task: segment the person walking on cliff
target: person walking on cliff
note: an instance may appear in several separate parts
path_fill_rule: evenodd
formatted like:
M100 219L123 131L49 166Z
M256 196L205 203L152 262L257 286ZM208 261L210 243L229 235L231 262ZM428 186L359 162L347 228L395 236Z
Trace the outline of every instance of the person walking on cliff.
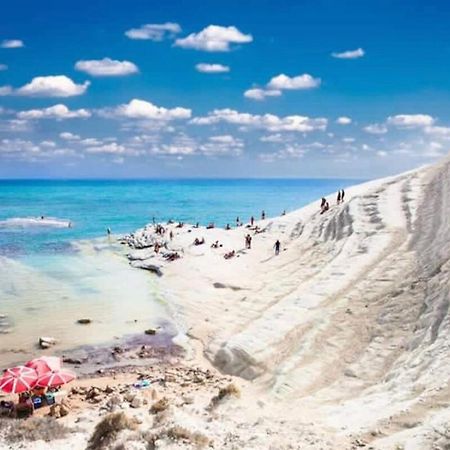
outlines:
M275 255L279 255L280 251L281 244L279 240L277 240L274 245L275 253Z

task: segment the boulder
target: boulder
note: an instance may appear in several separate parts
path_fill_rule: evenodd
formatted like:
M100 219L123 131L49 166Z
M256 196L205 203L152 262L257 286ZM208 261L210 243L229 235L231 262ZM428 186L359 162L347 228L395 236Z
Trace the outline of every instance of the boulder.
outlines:
M132 408L138 408L142 407L143 403L143 399L140 396L136 395L133 399L130 405Z
M46 349L56 344L56 339L52 337L40 337L39 340L39 344L40 348L45 349Z
M93 323L92 322L92 320L88 318L81 318L83 319L78 319L77 322L79 324L85 325Z

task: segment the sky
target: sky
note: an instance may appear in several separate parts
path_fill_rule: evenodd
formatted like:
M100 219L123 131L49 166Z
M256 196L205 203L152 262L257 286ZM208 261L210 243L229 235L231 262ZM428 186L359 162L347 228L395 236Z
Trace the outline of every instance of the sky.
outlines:
M448 153L450 146L450 2L442 0L347 0L239 0L183 0L160 1L79 0L75 2L20 0L2 3L0 19L0 178L250 178L372 178L389 175L436 161Z

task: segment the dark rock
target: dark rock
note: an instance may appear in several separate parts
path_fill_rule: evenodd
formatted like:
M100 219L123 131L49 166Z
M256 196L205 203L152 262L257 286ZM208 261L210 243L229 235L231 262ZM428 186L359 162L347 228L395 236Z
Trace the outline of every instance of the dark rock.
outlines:
M82 324L84 325L93 323L92 322L92 320L88 318L81 318L83 319L78 319L77 322L78 324Z

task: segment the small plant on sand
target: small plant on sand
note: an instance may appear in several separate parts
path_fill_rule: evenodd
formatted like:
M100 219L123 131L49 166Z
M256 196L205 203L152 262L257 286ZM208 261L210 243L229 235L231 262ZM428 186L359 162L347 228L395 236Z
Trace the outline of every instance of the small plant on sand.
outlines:
M231 383L225 387L221 388L220 389L218 395L214 396L211 400L210 405L209 403L208 409L212 410L218 406L223 400L230 397L234 397L239 398L240 396L240 391L238 387L233 383Z
M186 428L179 425L175 425L169 428L161 429L156 432L144 433L146 434L142 437L147 441L149 450L154 450L156 447L156 441L166 438L174 441L182 441L190 443L197 448L203 448L208 446L213 442L208 437L198 431L192 432Z
M106 416L97 424L93 434L89 440L87 450L93 450L102 449L110 445L116 438L119 432L125 430L134 430L137 428L137 424L126 416L123 412L116 412L118 413L113 413Z
M156 402L151 406L150 411L153 414L157 414L161 412L166 410L169 406L169 402L167 398L163 397L165 398L163 398Z
M53 418L47 417L33 417L26 420L6 419L0 419L0 429L6 442L11 443L42 440L47 442L65 438L71 433L77 431L77 430L66 427Z

